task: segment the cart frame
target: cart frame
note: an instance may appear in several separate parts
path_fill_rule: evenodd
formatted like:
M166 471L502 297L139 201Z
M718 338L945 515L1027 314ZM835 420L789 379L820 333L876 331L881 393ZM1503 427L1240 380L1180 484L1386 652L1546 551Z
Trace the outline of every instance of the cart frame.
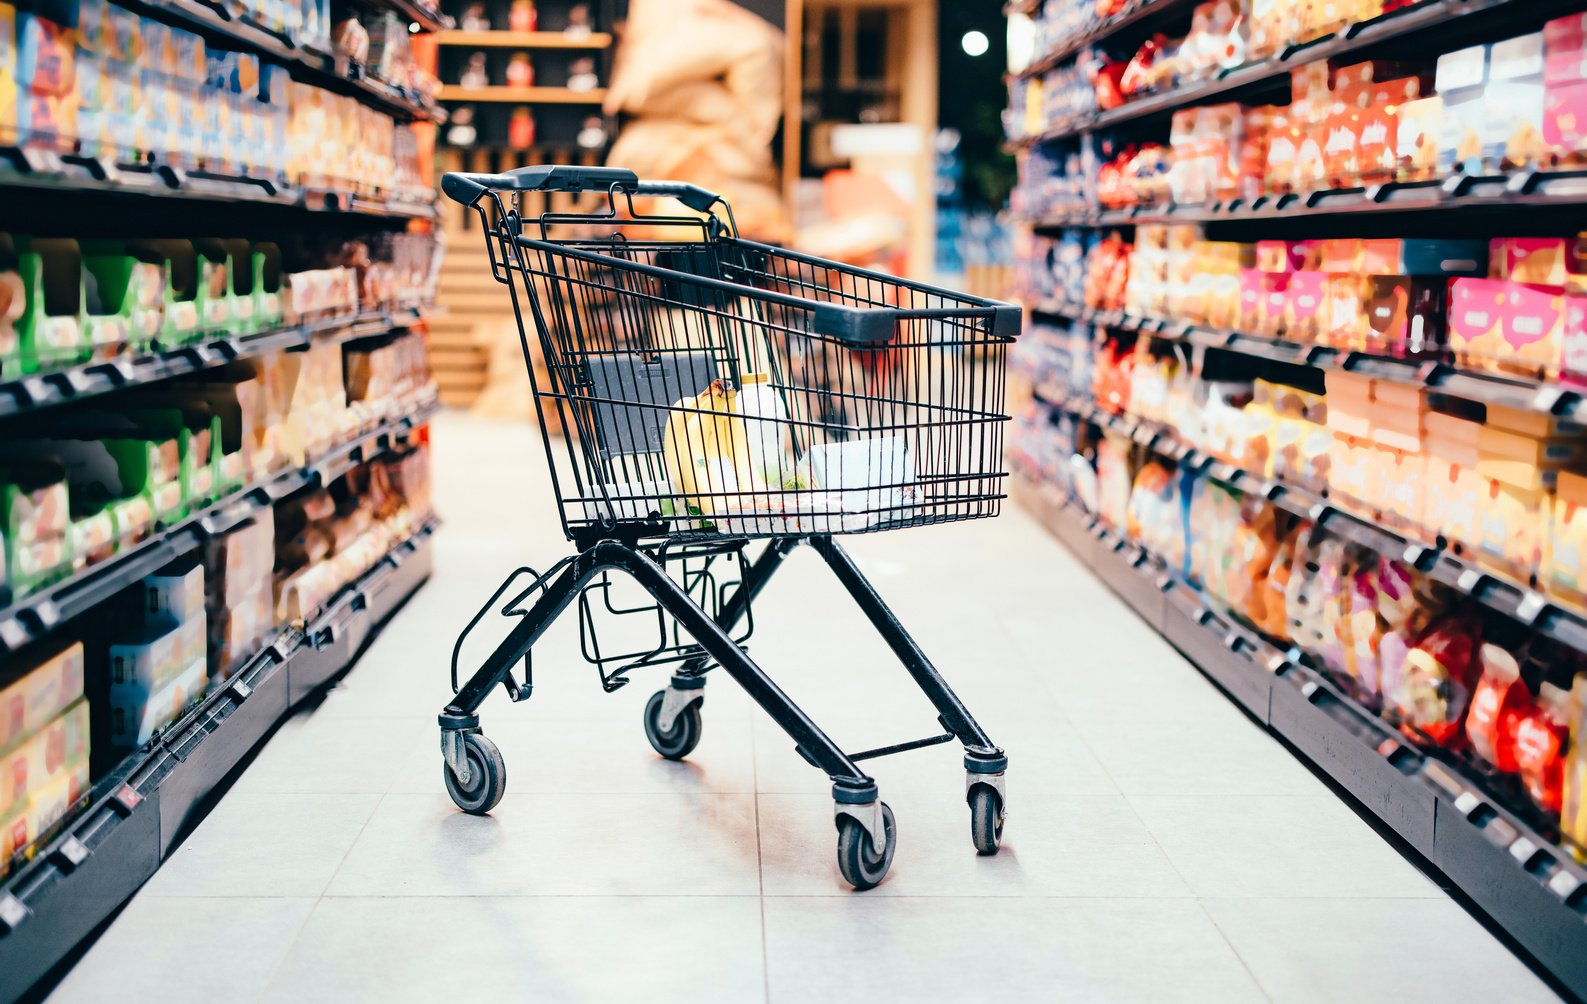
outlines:
M453 649L453 698L439 715L446 786L461 809L486 813L501 799L506 769L498 749L482 734L478 709L498 685L516 702L528 699L533 689L531 650L550 625L598 575L614 570L632 578L693 641L678 649L673 660L681 664L646 707L645 732L659 754L680 760L698 743L706 673L718 665L790 736L802 758L827 774L832 783L840 872L858 890L877 885L886 874L896 845L895 821L860 761L957 740L964 749L965 795L972 811L972 841L982 854L997 853L1007 809L1006 754L994 744L831 532L736 535L683 533L655 520L605 519L570 525L563 505L563 527L578 549L542 574L521 567L502 584L466 626ZM936 710L942 734L854 753L844 752L748 655L734 632L789 553L805 543L819 554ZM546 245L521 236L522 220L503 206L499 191L605 191L612 219L619 194L630 199L630 222L662 221L700 226L709 240L736 233L729 208L726 228L717 217L644 217L631 213L633 195L667 195L702 213L725 200L694 186L671 182L643 182L620 168L529 167L503 175L445 175L446 194L478 212L492 253L493 272L511 291L553 478L557 472L542 399L551 396L536 381L514 271L521 273L527 305L547 352L557 351L519 248ZM666 571L673 544L736 554L743 576L712 615ZM884 341L899 318L929 320L959 312L817 304L821 324L840 329L841 337L863 342ZM458 665L464 641L481 620L526 574L530 579L499 610L517 622L465 682L458 683ZM973 303L997 329L1018 328L1019 308L989 300ZM744 290L710 276L662 275L669 280ZM547 214L539 219L543 235L552 224L592 219L578 214ZM799 310L811 310L809 300L756 289ZM621 669L601 681L611 691L628 682ZM754 536L768 536L751 562L743 559ZM901 283L896 277L848 269L875 282ZM558 247L558 253L599 258L598 252ZM992 512L967 512L954 519L993 514L999 494L990 497ZM660 274L668 271L627 261L623 266ZM483 203L489 198L497 221L494 227ZM921 286L933 294L957 297L949 291ZM521 663L525 679L513 676Z

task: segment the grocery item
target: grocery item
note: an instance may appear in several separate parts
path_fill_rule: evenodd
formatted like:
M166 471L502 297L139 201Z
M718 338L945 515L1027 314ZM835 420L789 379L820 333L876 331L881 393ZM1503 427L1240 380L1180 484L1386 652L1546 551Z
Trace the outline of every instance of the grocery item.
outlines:
M721 379L712 381L705 391L695 397L681 399L673 404L663 434L663 452L669 476L684 505L694 514L709 515L726 506L726 494L755 491L764 487L755 477L748 432L737 412L737 391Z
M44 727L82 696L84 683L84 656L82 644L75 640L44 641L18 655L0 675L0 751L9 750Z
M1476 617L1468 611L1457 610L1436 620L1406 653L1404 673L1394 688L1384 688L1383 695L1385 707L1395 712L1408 734L1445 746L1460 745L1460 726L1480 670L1478 651L1480 640Z

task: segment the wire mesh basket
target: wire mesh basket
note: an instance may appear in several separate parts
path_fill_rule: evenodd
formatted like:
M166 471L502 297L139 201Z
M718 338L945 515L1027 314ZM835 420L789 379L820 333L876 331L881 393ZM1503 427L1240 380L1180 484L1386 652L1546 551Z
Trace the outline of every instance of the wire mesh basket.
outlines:
M525 220L493 190L494 211L485 218L496 278L509 284L524 339L537 338L551 379L533 386L544 432L553 411L567 437L545 436L564 527L571 539L624 524L641 537L724 535L750 537L864 532L996 515L1002 495L1005 352L1019 326L1017 308L741 239L714 219L617 212L618 188L607 191L608 213L540 215L536 237L526 235ZM633 227L693 227L696 240L633 240ZM572 224L577 236L555 236Z

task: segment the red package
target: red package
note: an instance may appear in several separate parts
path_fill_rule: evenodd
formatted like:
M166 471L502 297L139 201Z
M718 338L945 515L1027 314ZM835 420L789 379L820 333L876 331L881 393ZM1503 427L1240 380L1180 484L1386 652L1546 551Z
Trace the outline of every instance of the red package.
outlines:
M1109 110L1118 107L1124 103L1125 97L1121 82L1128 65L1122 61L1107 59L1103 59L1094 64L1090 77L1095 91L1097 107L1101 110Z
M1556 815L1561 812L1565 755L1569 739L1568 714L1569 694L1557 687L1546 683L1541 686L1538 700L1532 712L1518 722L1515 735L1515 755L1521 777L1531 797L1543 809Z
M1516 754L1516 735L1519 723L1535 711L1530 692L1520 677L1519 665L1511 654L1493 644L1483 644L1480 650L1482 673L1471 699L1471 706L1466 721L1466 732L1474 752L1500 772L1513 773L1519 769Z

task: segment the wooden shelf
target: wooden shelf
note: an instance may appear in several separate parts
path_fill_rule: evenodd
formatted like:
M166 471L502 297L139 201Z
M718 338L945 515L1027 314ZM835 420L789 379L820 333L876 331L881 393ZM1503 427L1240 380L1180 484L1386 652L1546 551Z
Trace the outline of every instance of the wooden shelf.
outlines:
M598 32L579 37L570 37L560 32L534 31L477 31L447 30L437 33L437 41L443 46L489 47L523 49L604 49L610 47L613 37L608 33Z
M469 88L448 84L441 87L440 100L464 102L498 102L532 104L585 104L598 105L602 103L606 93L604 87L585 91L574 91L561 87L526 87L490 86L479 88Z

